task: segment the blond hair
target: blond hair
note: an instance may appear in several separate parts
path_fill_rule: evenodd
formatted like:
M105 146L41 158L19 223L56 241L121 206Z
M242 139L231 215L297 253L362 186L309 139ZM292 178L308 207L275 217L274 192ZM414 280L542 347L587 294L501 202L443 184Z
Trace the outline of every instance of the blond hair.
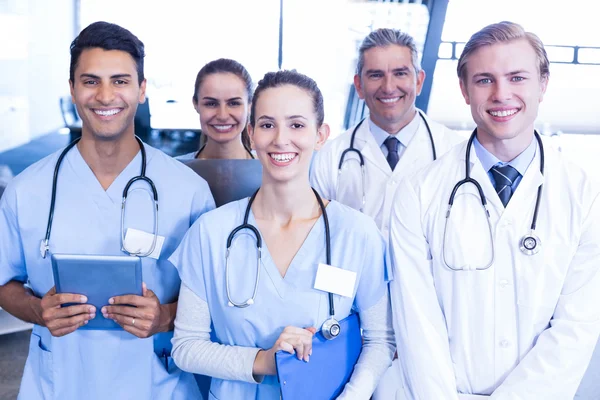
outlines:
M494 44L511 42L516 40L525 39L532 47L536 55L538 61L539 67L540 78L545 79L549 77L549 61L543 44L539 37L533 33L525 31L521 25L507 21L501 22L489 25L472 35L466 44L458 61L457 72L459 79L463 82L466 78L466 64L470 55L483 46L489 46Z

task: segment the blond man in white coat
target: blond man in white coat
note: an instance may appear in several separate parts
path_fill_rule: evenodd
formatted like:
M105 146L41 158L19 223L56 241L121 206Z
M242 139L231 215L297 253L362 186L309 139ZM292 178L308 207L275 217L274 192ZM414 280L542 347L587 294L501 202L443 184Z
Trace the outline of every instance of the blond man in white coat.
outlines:
M311 184L327 199L335 200L362 211L373 218L387 240L389 234L389 218L393 196L401 179L430 163L463 139L454 132L431 120L415 107L415 99L420 94L426 73L421 69L414 39L406 33L392 29L379 29L369 34L361 44L354 84L360 98L364 100L369 109L369 116L359 124L329 142L318 152L311 170ZM403 399L397 376L398 361L396 360L374 394L374 399ZM360 156L364 163L364 176L360 166ZM354 150L345 152L351 145Z
M537 36L509 21L488 26L474 34L466 45L458 63L460 86L477 126L470 142L456 147L439 160L402 183L392 209L390 245L392 253L394 280L390 285L397 342L410 399L572 399L588 365L600 332L600 186L581 169L565 160L534 133L534 123L549 80L549 62L542 43ZM465 183L455 190L453 205L449 212L449 200L457 183L467 174L480 185L481 194L474 183ZM487 202L488 215L483 211L481 193Z

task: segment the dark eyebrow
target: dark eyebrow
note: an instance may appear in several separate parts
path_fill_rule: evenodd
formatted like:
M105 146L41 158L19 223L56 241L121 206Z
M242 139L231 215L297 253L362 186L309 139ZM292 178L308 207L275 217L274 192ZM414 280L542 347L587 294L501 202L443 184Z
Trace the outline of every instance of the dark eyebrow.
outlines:
M214 98L209 96L205 96L201 99L208 100L218 102L219 102L219 99ZM242 98L238 96L239 97L235 97L227 99L225 100L227 101L232 101L237 100L241 101L242 99Z
M127 78L131 79L132 77L132 75L130 74L116 74L109 77L112 79L116 79Z
M302 119L307 120L307 118L301 115L292 115L286 117L287 120L296 119ZM275 121L275 118L267 115L262 115L256 120L260 120L262 119L266 120Z
M365 74L382 73L383 73L383 70L377 69L370 69L365 71Z
M405 66L402 67L393 69L392 71L395 72L405 72L410 70L409 67Z
M92 74L87 73L83 73L80 75L80 79L88 78L100 80L101 78L99 76Z
M80 79L87 78L101 80L101 77L98 76L90 73L83 73L80 75ZM133 76L129 74L115 74L110 77L110 79L130 78Z

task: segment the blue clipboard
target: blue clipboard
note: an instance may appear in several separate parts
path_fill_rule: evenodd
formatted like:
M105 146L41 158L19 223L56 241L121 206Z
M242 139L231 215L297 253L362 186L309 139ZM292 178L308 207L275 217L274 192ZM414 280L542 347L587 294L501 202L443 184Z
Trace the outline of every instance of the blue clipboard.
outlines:
M340 395L351 376L355 365L360 355L362 347L362 339L358 314L354 313L340 321L341 331L339 336L332 340L325 339L320 331L313 336L313 348L309 363L297 359L296 355L281 351L275 354L277 374L281 390L282 400L327 399L333 399Z
M120 325L110 319L104 319L100 309L108 304L109 297L132 294L142 296L142 263L140 257L126 256L112 256L52 254L51 259L54 281L57 293L65 293L82 294L88 297L88 303L96 307L96 317L78 329L103 330L109 330L122 329Z

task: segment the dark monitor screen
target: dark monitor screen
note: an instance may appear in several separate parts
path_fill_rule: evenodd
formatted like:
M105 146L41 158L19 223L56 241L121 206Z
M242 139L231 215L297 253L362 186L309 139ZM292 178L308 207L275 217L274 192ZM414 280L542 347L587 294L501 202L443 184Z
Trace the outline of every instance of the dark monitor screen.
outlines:
M233 160L215 159L201 160L196 159L183 162L187 165L199 175L207 181L215 201L217 207L227 203L249 197L260 187L262 179L262 166L259 160Z

